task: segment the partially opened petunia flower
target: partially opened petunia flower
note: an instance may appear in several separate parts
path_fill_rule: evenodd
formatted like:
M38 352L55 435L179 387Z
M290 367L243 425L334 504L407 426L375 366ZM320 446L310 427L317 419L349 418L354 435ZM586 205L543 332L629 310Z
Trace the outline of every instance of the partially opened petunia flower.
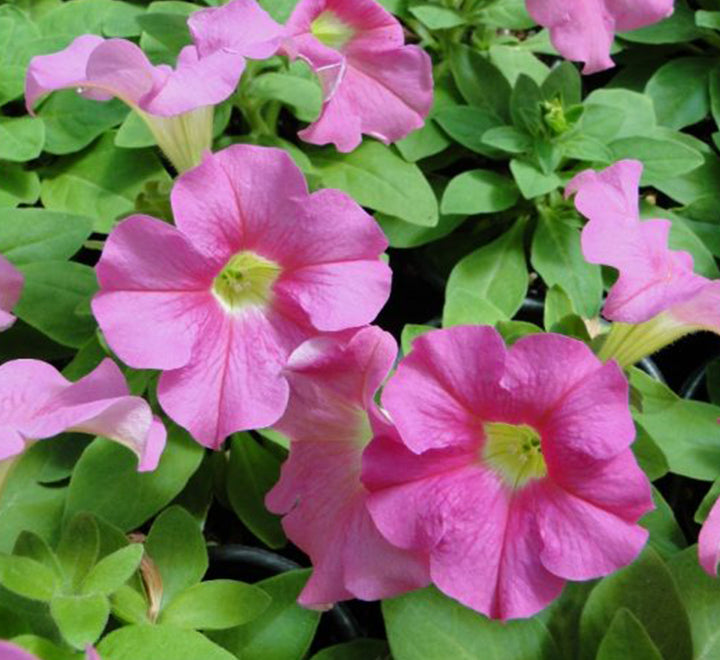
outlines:
M24 278L21 272L10 263L4 256L0 254L0 331L6 330L13 325L16 319L11 312L19 300L21 295L24 283Z
M100 289L91 306L110 346L129 366L164 370L159 383L159 401L169 416L189 430L197 440L208 447L219 448L227 435L239 430L266 427L276 422L286 410L289 386L283 371L292 351L312 336L363 326L373 320L389 297L391 270L379 258L388 243L375 221L344 193L327 189L309 195L303 175L284 150L239 145L206 156L201 165L179 177L172 191L171 200L177 228L147 216L134 216L121 223L110 235L97 268Z
M275 427L291 438L290 455L282 470L281 479L265 499L269 510L284 515L283 526L289 538L310 556L314 571L299 598L301 604L312 607L324 607L341 600L356 598L371 600L389 597L429 584L427 556L422 553L402 550L391 545L379 534L366 509L367 492L360 480L362 453L376 431L384 433L389 426L372 399L392 367L397 353L396 344L390 335L375 326L338 337L311 340L293 352L286 371L291 390L289 408Z
M501 619L525 618L539 611L559 595L566 580L585 580L606 575L632 562L642 549L649 534L636 523L652 506L650 483L636 462L630 447L636 433L628 406L628 384L617 364L602 364L584 343L564 336L547 334L524 337L508 349L494 328L461 326L429 333L416 339L412 350L384 389L383 402L399 431L402 442L388 436L375 439L364 454L363 481L372 494L367 501L371 516L383 535L396 546L430 553L431 580L446 594L485 615Z
M138 455L138 471L150 471L155 469L165 445L166 433L163 424L153 416L150 407L142 398L130 395L124 378L120 370L112 360L106 359L92 372L74 384L68 381L52 366L39 360L12 360L0 365L0 483L12 466L13 459L19 455L32 443L66 432L79 432L105 437L125 445Z
M0 640L0 660L40 660L38 657L19 646L16 645L8 641ZM100 656L93 647L87 647L85 656L86 660L101 660Z
M601 359L614 359L623 366L629 366L689 333L706 330L720 334L720 281L712 281L694 273L692 256L686 252L670 250L667 245L671 221L660 219L640 221L638 189L643 167L639 161L623 160L599 172L588 170L579 174L566 187L566 196L575 194L575 204L580 213L590 220L582 231L582 249L587 262L614 267L619 271L619 277L611 289L603 309L603 316L615 322L600 352Z
M301 138L313 144L334 144L341 152L350 152L360 144L364 133L387 143L395 142L423 125L433 101L432 64L428 54L418 47L405 45L402 25L375 0L300 0L286 25L288 39L285 48L289 56L305 59L320 77L326 100L319 120L300 133Z
M673 14L673 0L526 0L527 9L534 20L550 30L552 43L561 55L570 60L584 62L583 74L590 74L614 67L610 54L615 33L635 30L658 22Z
M58 53L33 57L30 63L26 79L26 104L30 113L41 96L57 89L75 88L85 97L101 101L116 97L134 109L149 126L158 144L180 173L196 165L212 144L213 106L225 100L233 93L244 70L246 57L263 59L272 56L281 43L281 29L254 0L241 0L246 9L242 26L238 29L232 48L219 48L208 52L194 46L187 46L180 52L175 70L166 65L153 66L141 49L132 42L121 39L106 39L90 34L77 37L71 45Z

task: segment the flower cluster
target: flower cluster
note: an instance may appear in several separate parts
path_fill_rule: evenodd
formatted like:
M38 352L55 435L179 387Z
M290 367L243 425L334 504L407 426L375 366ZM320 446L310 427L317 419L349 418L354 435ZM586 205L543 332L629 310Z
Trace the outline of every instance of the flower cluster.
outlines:
M389 145L424 125L433 101L432 61L420 47L406 44L402 25L374 0L301 0L284 26L277 23L253 0L234 0L193 14L188 23L193 43L180 52L175 68L154 64L133 42L84 34L60 52L33 58L26 77L26 104L31 113L44 94L69 87L96 101L119 97L144 119L179 174L169 195L173 222L135 213L110 232L96 268L99 290L92 299L92 312L113 355L131 368L158 370L157 405L203 446L219 452L231 433L272 427L290 439L289 456L265 504L280 516L287 536L311 558L314 570L298 601L320 610L346 598L381 599L433 584L444 593L488 617L504 620L532 616L559 596L566 582L603 577L635 561L649 535L638 522L653 506L650 484L630 449L636 435L625 368L690 331L720 331L720 285L694 273L690 254L669 250L667 220L641 220L637 201L642 164L623 160L601 172L583 171L566 186L579 212L588 219L581 236L585 260L620 271L605 303L604 316L614 323L597 354L583 341L554 333L533 334L507 344L490 325L463 325L424 333L396 366L396 341L373 323L390 296L392 272L384 256L389 243L375 219L345 192L329 189L311 191L300 169L284 149L237 144L212 153L213 107L234 95L247 61L281 56L307 61L323 86L322 114L299 135L308 142L352 152L367 134ZM142 472L156 469L165 445L166 429L145 399L131 395L118 365L109 358L73 384L51 365L35 360L14 360L0 365L0 480L30 444L70 430L103 436L130 447ZM527 0L530 15L549 29L557 49L571 59L584 61L586 74L607 68L614 33L654 23L672 12L672 2L656 0L634 4L597 0L576 3ZM0 255L0 330L11 327L24 282L20 270ZM714 573L720 546L720 513L713 511L701 541L703 567ZM6 647L7 657L32 657Z

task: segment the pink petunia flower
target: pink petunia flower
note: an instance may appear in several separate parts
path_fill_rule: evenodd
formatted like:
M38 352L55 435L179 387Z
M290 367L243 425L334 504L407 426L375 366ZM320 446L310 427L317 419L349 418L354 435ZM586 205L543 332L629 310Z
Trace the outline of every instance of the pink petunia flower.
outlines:
M396 141L422 126L432 104L433 96L432 64L428 54L418 47L404 45L403 27L395 18L374 0L300 0L286 25L288 40L285 49L291 57L299 57L307 61L320 78L326 96L321 118L299 134L301 138L313 144L334 144L342 152L350 152L360 144L364 133L387 143Z
M623 160L600 172L587 170L575 177L566 187L566 196L575 194L575 204L579 212L589 220L582 233L582 249L587 262L614 267L619 271L618 279L609 292L603 311L605 317L615 322L600 352L602 359L615 359L623 366L630 365L687 334L702 330L720 333L720 281L712 281L694 273L692 256L688 252L673 251L668 248L668 239L671 222L660 219L641 221L639 216L638 189L643 167L639 161Z
M383 401L399 431L402 442L386 437L375 439L364 454L363 481L372 494L367 501L371 516L383 535L396 546L430 553L431 580L446 594L492 618L509 619L533 615L559 595L566 580L585 580L606 575L633 561L649 536L636 522L652 505L650 485L629 448L636 434L628 405L628 383L615 363L602 364L582 342L555 334L528 335L507 350L500 336L493 328L461 326L421 335L384 390Z
M707 573L713 577L717 577L717 569L720 562L720 497L714 504L700 531L698 542L698 552L699 562L701 566Z
M322 607L341 600L356 598L371 600L393 596L429 584L426 555L396 548L383 539L370 518L365 505L368 493L360 481L362 452L375 432L385 432L388 425L372 399L394 364L397 348L391 336L376 327L369 327L347 336L310 340L295 351L288 364L287 372L291 393L289 408L275 427L292 439L289 459L283 467L280 481L267 496L266 503L271 512L285 514L283 526L289 538L310 556L315 570L299 598L301 605Z
M281 29L254 0L237 0L244 6L242 29L238 30L232 48L220 48L207 52L202 48L187 46L180 52L175 70L166 65L153 66L141 49L132 42L121 39L106 39L90 34L78 37L65 50L49 55L36 56L32 59L27 72L25 93L27 109L31 112L41 96L58 89L75 88L85 97L100 101L116 97L131 107L144 119L161 147L178 171L184 171L198 164L205 150L209 150L212 143L213 106L227 99L233 93L244 70L246 57L264 59L275 54L281 42ZM189 23L203 24L205 12L201 10Z
M0 463L22 453L29 443L70 431L102 436L116 441L130 448L139 458L138 471L150 471L155 469L165 445L166 432L162 423L153 416L149 406L142 398L130 395L122 373L112 360L106 358L94 371L75 383L68 382L52 365L36 360L14 360L0 365Z
M286 153L277 149L238 145L208 156L201 165L179 177L170 196L177 227L149 217L135 215L121 223L110 235L97 268L100 287L91 307L113 351L132 367L163 369L159 384L159 401L169 416L190 430L197 440L208 447L219 448L226 436L238 430L270 426L284 414L288 397L288 383L283 371L290 353L304 341L319 334L363 326L373 320L389 296L391 271L379 258L388 243L373 219L348 196L336 190L323 190L310 195L301 172Z
M37 657L24 649L8 641L0 640L0 660L39 660ZM86 660L101 660L96 650L92 647L88 646L86 650Z
M16 319L11 313L13 308L19 300L21 295L24 283L24 278L21 272L14 267L4 256L0 254L0 331L6 330L13 325Z
M585 62L583 74L590 74L614 67L610 54L615 33L635 30L661 21L673 13L674 0L526 0L527 10L535 21L549 29L552 43L560 54L569 60Z

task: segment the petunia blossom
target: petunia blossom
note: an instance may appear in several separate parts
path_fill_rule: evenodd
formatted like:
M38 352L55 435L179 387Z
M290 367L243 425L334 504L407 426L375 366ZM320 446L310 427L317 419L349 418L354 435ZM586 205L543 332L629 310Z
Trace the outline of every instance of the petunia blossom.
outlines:
M313 144L334 144L341 152L350 152L360 144L364 133L387 143L395 142L423 125L433 101L432 65L428 54L417 46L405 45L402 25L375 0L300 0L286 25L288 39L284 48L291 57L299 57L308 62L320 78L325 93L325 103L319 119L299 134L301 138Z
M340 600L355 598L371 600L389 597L429 584L427 557L421 553L402 550L391 545L379 534L366 509L367 492L360 480L362 452L376 431L384 432L388 425L372 399L394 363L398 348L390 335L376 327L369 327L343 336L310 340L295 351L289 360L287 372L291 393L288 409L275 427L291 438L290 457L283 466L280 481L267 496L266 503L270 510L284 515L283 526L289 538L310 556L314 571L298 600L302 605L321 608Z
M39 658L23 648L5 640L0 640L0 660L39 660ZM92 647L87 646L85 660L101 660L96 650Z
M717 577L717 569L720 562L720 497L712 507L709 514L702 527L699 535L698 544L698 552L699 562L701 566L707 573L713 577Z
M428 552L432 580L442 592L492 618L509 619L533 615L557 597L567 580L585 580L606 575L635 560L649 534L636 523L652 506L650 485L630 450L635 431L628 404L628 385L621 370L613 363L602 364L584 343L564 336L548 334L526 336L507 349L494 328L461 326L421 335L385 388L382 400L403 439L376 438L364 453L363 479L371 494L367 502L372 518L383 535L398 547Z
M613 358L624 366L628 366L689 333L706 330L720 334L720 281L713 281L694 273L692 256L687 252L669 250L668 239L671 223L665 219L641 220L639 213L638 189L643 167L639 161L623 160L599 172L587 170L576 176L566 187L566 196L575 194L575 204L579 212L589 220L582 232L582 250L587 262L614 267L620 274L610 291L603 309L603 315L614 322L600 354L605 359Z
M292 351L312 336L363 326L372 321L389 297L391 271L379 258L388 243L375 221L346 194L331 189L309 194L303 175L284 150L238 145L206 156L201 165L180 176L172 190L171 201L177 227L146 216L131 216L111 232L97 268L100 290L92 302L93 311L111 347L129 366L164 370L159 382L159 401L169 416L188 429L200 443L216 449L231 432L272 425L283 415L287 404L289 387L283 371Z
M75 383L68 381L52 366L42 361L21 359L0 364L0 480L7 471L11 460L23 452L30 443L66 432L79 432L106 437L127 446L139 457L138 471L150 471L155 469L165 445L166 433L163 424L153 416L150 407L142 398L130 395L124 378L120 370L112 360L106 359L92 372Z
M534 20L550 30L551 41L559 53L567 59L586 63L582 73L589 74L614 67L610 54L615 33L631 31L659 22L672 14L674 0L526 0L527 10Z
M16 318L11 313L20 298L24 282L24 278L21 272L14 267L1 253L0 255L0 331L6 330L14 324Z
M166 65L153 66L137 44L121 39L106 39L90 34L79 36L65 49L54 54L37 56L32 59L27 72L25 93L27 109L31 112L42 95L59 89L75 88L85 97L100 101L118 98L135 110L146 122L161 147L178 171L184 171L199 163L205 150L209 150L212 142L213 106L227 99L233 93L244 70L246 57L263 59L272 56L280 45L282 30L254 0L239 0L245 8L243 27L238 32L231 48L220 48L207 53L193 45L184 47L179 54L175 70Z

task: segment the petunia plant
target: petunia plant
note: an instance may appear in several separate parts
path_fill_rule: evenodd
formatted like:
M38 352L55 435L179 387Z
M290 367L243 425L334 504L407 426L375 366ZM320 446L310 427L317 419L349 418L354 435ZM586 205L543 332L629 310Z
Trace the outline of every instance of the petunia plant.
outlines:
M714 659L720 603L717 569L720 559L720 218L720 5L707 0L10 0L0 4L0 660L276 660L504 658L511 660Z

